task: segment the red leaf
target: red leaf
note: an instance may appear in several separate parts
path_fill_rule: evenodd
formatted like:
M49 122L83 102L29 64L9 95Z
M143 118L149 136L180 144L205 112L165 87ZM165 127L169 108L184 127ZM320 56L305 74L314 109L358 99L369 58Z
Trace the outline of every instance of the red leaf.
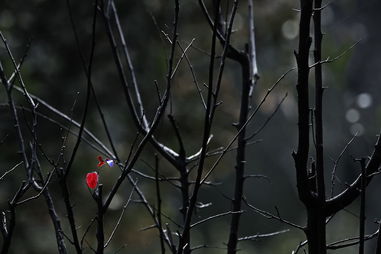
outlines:
M97 156L97 158L99 162L97 165L97 167L101 167L102 166L106 163L103 159L102 156Z
M96 172L91 172L93 173L88 173L86 176L86 182L88 187L92 189L95 189L98 183L98 173Z

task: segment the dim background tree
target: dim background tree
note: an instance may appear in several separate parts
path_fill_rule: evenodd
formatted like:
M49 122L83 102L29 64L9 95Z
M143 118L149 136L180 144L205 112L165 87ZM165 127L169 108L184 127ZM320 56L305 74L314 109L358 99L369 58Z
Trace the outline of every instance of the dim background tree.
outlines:
M295 0L253 1L255 28L255 51L260 80L255 74L251 54L249 1L204 1L212 22L207 18L199 0L181 0L177 17L176 1L113 1L31 1L5 0L0 2L0 30L7 43L0 43L1 71L11 83L2 78L0 122L0 207L9 230L14 217L16 222L13 232L3 230L2 248L8 244L7 236L12 235L9 253L57 253L57 248L64 253L92 253L91 247L101 253L100 241L107 245L104 253L160 253L164 245L167 253L177 253L178 233L184 252L217 253L235 252L234 239L250 236L257 241L242 240L237 242L240 253L289 253L307 248L305 234L296 225L306 226L308 212L298 196L295 166L291 153L298 148L298 97L295 87L298 76L295 57L294 50L300 53L299 40L300 2ZM325 190L327 199L339 193L361 173L361 159L371 155L381 123L380 82L379 64L381 39L378 31L380 2L375 0L322 2L322 59L340 57L334 61L323 65L323 86L327 87L323 99ZM326 231L326 244L359 236L360 198L331 218ZM379 202L380 180L375 176L366 191L365 235L372 235L378 228L377 219L381 218L381 209ZM99 169L102 187L94 192L87 188L85 180L86 174L97 169L97 155L114 158L120 164L116 167ZM204 169L202 176L212 167L226 147L236 137L237 141L233 143L193 200L197 171ZM377 235L365 243L366 253L375 253ZM356 253L360 247L356 246L328 251L334 253ZM308 169L318 162L312 147L307 159ZM244 184L235 181L237 169L244 166ZM238 186L242 188L244 198L240 205L231 201L240 193ZM138 86L144 111L139 106L139 98L135 96L135 79ZM316 71L311 68L309 81L312 90ZM16 65L22 62L19 74L8 53L13 53ZM119 181L121 185L110 200L108 195ZM309 50L310 66L313 62L314 42ZM252 97L243 98L254 82ZM309 107L313 108L314 94L311 90ZM206 157L201 167L198 159L204 152ZM124 51L122 33L129 50L128 54ZM31 97L23 95L23 82ZM126 88L134 96L130 105ZM259 109L246 127L246 119ZM251 138L243 145L242 133ZM238 218L237 236L232 226ZM18 117L19 129L15 128L15 111ZM129 64L134 67L135 76L130 73ZM206 107L213 113L205 118ZM311 19L311 31L307 33L313 36L313 19ZM315 144L310 131L310 147ZM186 225L193 228L188 236ZM9 106L10 96L15 106ZM146 134L151 130L156 138ZM194 212L189 208L194 200ZM25 138L22 145L19 133Z

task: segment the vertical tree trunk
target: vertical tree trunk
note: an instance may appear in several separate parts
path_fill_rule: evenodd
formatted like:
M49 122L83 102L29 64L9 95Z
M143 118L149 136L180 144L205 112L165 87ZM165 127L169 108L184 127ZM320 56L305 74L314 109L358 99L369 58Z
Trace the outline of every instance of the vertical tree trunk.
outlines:
M315 62L319 62L321 58L321 41L322 37L321 32L320 10L321 0L315 0L315 10L313 10L313 0L300 0L301 10L299 33L299 49L296 55L298 67L298 80L297 84L298 100L298 120L299 134L298 149L294 156L296 169L299 198L304 204L307 210L307 225L306 232L308 243L308 248L309 254L326 254L326 231L325 233L326 208L324 174L323 145L322 103L322 95L323 91L321 73L321 66L317 65L315 69L315 102L316 132L314 133L316 140L316 167L312 164L313 171L317 173L312 176L308 174L309 142L310 144L310 123L309 82L309 74L310 68L309 64L310 48L312 40L310 36L311 19L314 12L315 58ZM313 184L307 184L312 182L313 180Z
M307 210L307 215L308 217L306 234L308 242L308 254L327 254L326 247L326 241L325 220L325 216L323 211L323 207L313 207Z
M236 253L238 237L238 231L240 219L240 213L243 194L244 180L245 160L246 142L245 138L246 132L244 128L241 132L238 138L238 145L236 159L236 167L235 165L236 175L235 184L234 197L232 201L232 211L238 213L233 213L230 228L229 238L228 245L228 254L234 254ZM239 131L244 125L246 123L249 109L249 92L251 83L250 74L250 63L247 57L244 59L248 60L241 63L242 73L242 87L241 102L239 122L237 127Z

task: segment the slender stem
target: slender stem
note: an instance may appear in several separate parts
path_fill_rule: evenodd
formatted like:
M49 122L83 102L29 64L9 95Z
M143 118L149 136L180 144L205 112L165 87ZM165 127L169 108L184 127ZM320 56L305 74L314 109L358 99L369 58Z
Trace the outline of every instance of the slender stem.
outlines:
M66 254L67 252L64 240L64 237L60 219L56 211L54 204L53 199L48 188L46 188L43 193L48 209L50 217L52 221L55 231L57 244L58 248L58 252L61 254Z
M6 217L5 213L2 214L3 218L2 226L1 229L3 237L3 245L1 250L1 254L5 254L9 252L9 250L12 238L16 223L16 214L15 207L16 209L16 204L21 197L23 196L27 189L28 189L29 185L26 184L26 181L23 181L20 186L18 190L11 201L8 202L9 214L9 220L8 225L6 221Z
M132 82L136 99L139 109L140 113L140 117L139 117L143 122L143 128L147 129L149 126L148 119L147 121L146 117L138 85L134 69L125 38L120 22L120 21L114 1L111 1L111 8L113 12L118 32L119 38L122 44L123 52L125 56L131 77Z
M323 108L322 99L323 95L322 76L322 65L317 65L315 68L315 131L316 161L317 181L318 199L322 206L324 206L325 200L325 193L324 170L324 165L323 142L323 123L322 114ZM322 34L321 29L321 11L320 11L322 0L314 0L314 7L315 9L313 17L314 21L314 44L315 48L314 53L314 58L315 62L321 61Z
M112 150L113 152L113 156L111 156L119 162L119 158L113 141L111 135L109 128L106 121L101 107L92 82L90 78L89 83L90 81L91 90L94 100L103 125ZM68 10L71 24L76 44L78 50L82 65L83 69L87 79L89 79L89 75L86 62L85 57L80 47L80 43L78 34L74 20L72 9L71 5L70 0L66 0Z
M8 226L5 233L3 233L3 245L1 250L1 254L5 254L8 253L13 235L14 230L16 222L16 219L15 208L13 205L9 205L9 221ZM4 214L3 216L5 216Z
M87 118L89 105L91 94L91 86L92 82L91 80L92 74L93 60L95 51L96 41L95 35L96 31L97 12L97 8L98 0L94 0L94 11L92 23L92 29L91 48L90 57L88 65L87 74L88 74L87 79L87 84L85 104L84 112L83 113L80 127L77 139L74 147L69 161L66 167L63 178L67 178L68 175L75 158L77 151L82 140L81 138L84 131L85 123Z
M104 240L105 242L104 234L103 221L104 211L103 213L102 194L103 186L104 185L100 184L97 189L95 194L95 198L97 205L97 218L96 216L97 224L97 229L96 233L97 243L97 249L96 253L99 254L103 254L104 252Z
M297 152L293 154L295 162L298 190L301 201L306 202L309 198L310 190L308 189L307 172L307 164L309 152L309 133L310 129L309 114L309 90L308 86L309 76L309 51L311 42L310 33L310 21L312 13L312 0L300 0L301 8L301 12L299 30L299 48L297 53L295 52L298 68L298 78L296 87L298 96L298 145Z
M360 220L359 239L359 254L364 254L364 250L365 232L365 211L366 191L366 177L362 177L361 186L360 208ZM367 175L365 162L365 158L360 159L361 167L361 172L362 176L366 176Z
M257 61L257 57L255 37L254 12L253 0L248 0L248 9L249 15L248 13L249 19L248 17L249 27L249 45L250 65L250 74L251 84L249 94L250 99L251 97L256 84L256 81L259 79Z
M237 250L238 234L239 223L241 214L237 212L241 210L242 203L243 191L245 176L244 178L245 166L246 137L246 129L244 125L247 121L249 109L249 101L251 82L250 66L250 62L248 58L247 62L241 64L242 72L241 104L240 108L240 112L239 121L237 127L239 131L242 127L243 128L238 137L238 145L236 157L236 162L235 169L236 175L234 191L234 197L232 201L232 212L233 212L231 221L227 253L230 254L235 254Z
M164 113L168 103L172 84L171 75L173 69L173 65L178 34L177 35L179 12L179 4L178 0L175 0L175 8L174 27L172 39L172 44L168 67L167 78L167 85L166 90L161 103L158 107L154 118L148 131L146 132L144 137L139 144L134 154L128 164L124 168L121 174L115 183L113 187L105 201L103 207L105 213L113 198L123 181L127 177L135 163L139 157L147 141L152 140L152 136L158 125ZM167 156L169 155L165 152L164 152Z
M213 79L216 49L217 25L219 17L219 9L220 1L218 0L215 6L215 18L212 37L211 51L209 67L209 74L208 91L207 100L206 104L207 106L204 118L203 138L202 143L202 148L199 161L198 166L196 181L192 196L190 200L186 215L183 232L180 238L179 245L178 244L177 254L180 254L184 252L184 249L190 248L188 240L190 235L190 228L191 220L196 202L199 189L202 185L200 183L203 169L204 161L206 156L208 139L210 135L211 123L211 114L213 110L212 100L213 90Z
M157 218L159 230L160 239L161 253L164 254L165 254L164 237L163 231L162 228L162 216L161 212L162 206L161 192L160 190L159 171L159 161L158 156L159 155L155 154L155 179L157 206Z
M20 151L21 151L22 157L24 164L25 169L28 169L30 165L29 166L29 161L27 155L25 145L25 143L18 116L17 111L12 94L12 90L8 90L10 85L7 80L1 61L0 62L0 78L4 86L7 93L8 104L11 110L11 114L13 118L14 124L18 137L18 143Z
M180 186L182 202L182 206L180 209L180 213L181 211L183 217L183 221L185 224L187 210L189 206L189 178L188 180L189 174L186 162L186 153L185 149L180 133L180 131L174 118L172 115L168 115L168 117L175 131L175 133L179 143L179 156L177 159L177 168L180 173L180 177L179 178L181 186ZM189 241L190 239L186 240Z
M367 186L371 181L373 179L374 173L378 172L381 164L381 133L379 133L373 152L367 164L366 165L366 169L367 175L360 174L346 189L332 198L327 200L325 212L327 216L333 215L347 206L352 203L355 199L359 197L361 192L361 182L364 177Z
M118 47L112 26L111 25L110 15L110 11L113 11L115 20L119 18L114 12L114 8L106 9L103 6L103 19L106 27L106 31L108 36L112 51L115 63L122 86L126 101L134 122L139 131L144 135L149 132L149 128L145 128L141 123L141 119L138 114L130 91L130 86L127 79L122 62L122 59L117 48ZM156 148L158 152L172 164L175 165L177 160L174 158L178 155L174 151L162 144L157 141L152 134L148 137L151 144ZM172 73L173 63L173 56L175 45L172 44L171 55L172 55L168 60L172 61L169 65L171 72L166 80L168 84L168 78L171 80L170 77ZM170 40L176 44L177 38L177 27L176 29L176 35ZM136 92L138 87L134 85ZM120 37L124 38L122 34L119 34ZM142 109L142 104L139 105L140 109ZM119 33L122 32L118 30Z
M69 221L70 229L71 230L73 243L76 250L77 254L81 254L82 250L79 241L77 231L73 207L70 200L70 196L67 184L65 178L61 178L60 185L61 183L61 189L63 194L64 202L67 214L67 217Z
M381 254L381 232L380 234L381 224L379 220L378 233L377 239L376 252L374 253L378 254Z

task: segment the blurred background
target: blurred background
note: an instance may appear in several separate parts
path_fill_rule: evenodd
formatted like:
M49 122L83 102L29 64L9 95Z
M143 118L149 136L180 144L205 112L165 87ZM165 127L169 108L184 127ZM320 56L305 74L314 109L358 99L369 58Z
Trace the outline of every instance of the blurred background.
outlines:
M352 159L370 155L381 125L381 65L380 0L333 0L323 10L323 58L338 56L354 44L360 42L335 62L323 66L325 91L324 98L324 125L327 195L331 195L331 172L340 153L353 136L357 136L343 155L337 168L337 177L333 191L337 194L359 174L359 166ZM71 27L66 1L28 0L1 0L0 5L0 30L7 39L16 59L20 59L29 47L26 59L21 69L25 84L30 92L79 122L83 111L87 83ZM276 206L282 217L301 225L306 223L304 208L297 196L295 173L291 152L296 149L297 135L296 72L291 72L271 94L248 128L248 134L253 133L272 113L284 95L288 93L287 99L267 126L247 149L247 174L260 174L268 177L246 180L245 194L249 202L258 208L276 213ZM168 56L170 48L162 32L171 34L173 15L173 0L144 0L140 1L115 1L130 50L148 117L152 117L158 104L155 79L160 90L164 91ZM274 1L254 0L258 68L260 78L252 99L253 108L259 103L270 86L285 72L296 65L293 53L297 48L299 9L299 2L295 0L280 0ZM126 159L137 132L127 107L102 19L97 22L96 45L92 80L122 161ZM172 108L189 156L200 149L204 111L187 62L183 60L174 79ZM53 228L43 199L38 199L17 209L17 223L10 253L57 253ZM194 39L188 55L200 84L207 83L211 32L196 0L181 0L179 40L184 48ZM240 253L291 253L304 238L304 234L274 220L269 220L245 207L239 236L269 233L290 228L289 232L273 237L239 243ZM141 230L152 224L152 220L142 205L138 201L127 208L123 221L106 253L159 253L159 237L156 230ZM226 145L237 131L231 124L238 120L241 79L239 65L228 60L222 84L221 99L224 103L218 108L212 134L211 149ZM96 168L98 152L82 142L72 169L69 182L74 209L81 236L96 212L96 206L85 184L85 175ZM202 188L199 198L200 202L213 205L196 211L199 219L229 210L233 188L235 151L227 154L211 179L220 184ZM18 152L17 140L3 87L0 91L0 169L0 176L22 160ZM193 246L207 244L211 248L200 248L197 253L222 253L228 238L230 217L225 216L201 225L192 232ZM328 225L327 243L358 235L359 202L355 202L336 215ZM79 35L81 52L88 58L90 50L93 1L72 1L73 15ZM44 118L40 118L38 128L39 141L50 158L59 156L62 138L67 133L60 126ZM369 186L367 193L367 214L366 233L373 233L378 227L376 220L381 217L380 193L381 181L377 176ZM0 181L0 207L3 212L7 207L7 201L13 196L25 174L21 166ZM247 1L241 1L234 25L233 44L243 50L248 40ZM180 192L168 183L162 183L164 213L176 221L182 221L178 209L181 207ZM118 193L106 218L106 238L110 233L132 188L126 183ZM92 100L86 127L109 147L96 107ZM69 232L62 195L54 177L49 187L65 230ZM148 144L145 150L134 169L153 176L154 149ZM165 117L157 132L158 139L174 149L178 149L173 129ZM133 174L152 206L155 202L154 182ZM119 174L117 168L102 170L100 180L108 191ZM8 75L14 70L2 42L0 45L0 58ZM160 173L167 176L177 176L177 171L160 157ZM39 112L54 119L64 126L70 126L68 122L40 106ZM68 160L76 136L69 135L69 142L65 155ZM369 254L374 252L375 240L369 240L365 246ZM95 245L95 230L92 229L87 239L89 245ZM14 93L18 105L27 105L22 95ZM333 253L355 253L356 248L350 247ZM44 174L51 170L50 165L42 159ZM28 119L28 113L19 114ZM211 158L208 165L216 158ZM72 248L67 240L66 245Z

